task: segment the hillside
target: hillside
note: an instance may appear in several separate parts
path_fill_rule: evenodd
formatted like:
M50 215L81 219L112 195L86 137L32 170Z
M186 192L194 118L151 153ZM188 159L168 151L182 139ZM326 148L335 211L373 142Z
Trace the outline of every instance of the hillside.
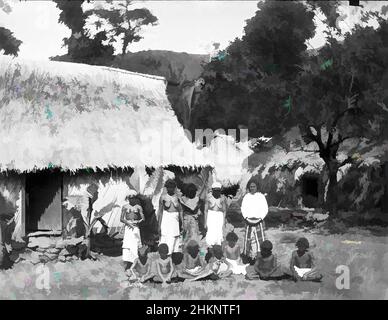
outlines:
M177 85L181 84L186 81L191 81L198 78L202 71L202 64L208 62L208 55L192 54L161 50L150 50L133 53L128 53L124 56L116 56L113 62L113 66L119 68L137 72L161 76L165 77L170 83Z

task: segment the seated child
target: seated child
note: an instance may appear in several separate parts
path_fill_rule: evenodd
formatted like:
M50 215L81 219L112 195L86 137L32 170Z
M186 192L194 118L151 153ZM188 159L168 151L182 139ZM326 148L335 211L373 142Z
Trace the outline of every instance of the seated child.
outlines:
M249 264L243 265L241 259L240 246L236 244L238 240L238 238L237 234L232 231L227 234L226 237L227 244L224 245L224 252L226 259L226 261L230 263L232 267L233 274L241 274L245 275L246 273L246 268Z
M320 281L324 277L320 274L315 266L313 254L308 251L309 246L309 242L306 238L302 237L297 240L296 244L297 250L293 251L291 259L290 264L291 273L295 281L301 280L308 281Z
M148 246L144 246L138 249L138 258L136 258L131 267L129 270L130 281L139 282L143 283L153 278L155 276L154 275L151 271L151 261L148 257Z
M261 243L260 248L260 254L259 252L255 263L253 266L251 265L246 268L246 279L251 280L259 279L264 280L279 280L285 277L285 272L283 268L277 263L277 259L276 255L272 253L273 244L268 240L266 240Z
M186 246L186 251L184 255L184 266L182 271L182 275L185 279L198 280L206 277L213 273L206 265L205 262L201 259L200 254L199 246L197 242L193 239L188 242Z
M174 265L174 269L172 277L172 282L182 282L185 280L183 276L182 277L183 266L184 268L183 259L184 255L180 252L176 252L172 254L171 258Z
M232 267L232 265L228 262L224 256L221 245L213 245L213 257L210 259L209 264L210 262L210 267L217 279L225 278L228 277L233 274ZM210 279L214 280L214 277Z
M174 270L174 267L170 256L168 256L169 248L168 250L168 245L164 243L162 243L161 245L160 243L158 250L159 254L159 258L155 260L156 268L156 274L153 279L156 282L161 282L163 287L164 286L171 282L171 278Z

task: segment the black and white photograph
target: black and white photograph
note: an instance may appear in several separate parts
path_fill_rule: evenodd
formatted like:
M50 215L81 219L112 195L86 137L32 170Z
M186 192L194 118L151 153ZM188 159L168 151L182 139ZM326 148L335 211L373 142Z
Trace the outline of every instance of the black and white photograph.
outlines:
M388 300L388 1L227 1L48 0L44 1L0 0L0 300L221 300L204 314L241 314L240 300ZM172 318L184 316L184 308L175 302L169 310L150 302L143 315L169 314Z

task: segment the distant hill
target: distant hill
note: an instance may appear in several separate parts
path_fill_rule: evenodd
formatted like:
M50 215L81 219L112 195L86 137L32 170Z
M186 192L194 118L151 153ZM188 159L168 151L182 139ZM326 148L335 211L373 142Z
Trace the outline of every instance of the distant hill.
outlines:
M208 61L209 55L192 54L161 50L149 50L132 53L128 53L124 56L116 56L113 62L113 66L119 68L137 72L161 76L165 77L171 84L180 85L186 82L191 82L199 77L203 70L202 65Z

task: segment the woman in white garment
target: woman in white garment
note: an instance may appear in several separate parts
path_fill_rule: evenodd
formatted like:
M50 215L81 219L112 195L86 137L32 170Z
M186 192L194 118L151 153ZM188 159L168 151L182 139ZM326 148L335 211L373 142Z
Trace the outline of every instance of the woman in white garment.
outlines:
M226 221L225 217L226 215L227 205L225 197L221 193L221 183L215 182L212 186L212 192L208 196L205 206L205 226L207 227L206 240L207 245L211 247L214 245L221 245L223 240L223 232L225 225Z
M138 249L142 246L139 227L138 226L140 222L144 221L144 217L143 210L137 198L135 198L137 192L131 189L125 199L129 202L123 206L120 221L125 225L123 242L122 249L122 260L126 263L125 270L129 269L134 261L138 256Z
M264 234L263 221L266 216L268 212L268 205L264 194L258 192L258 186L256 182L252 180L248 184L249 192L244 196L241 207L241 211L244 219L246 223L246 232L244 240L244 249L243 253L247 258L250 254L253 259L260 250L260 241L257 235L261 234L262 238L261 241L265 241ZM252 246L252 241L255 245L257 250L253 250Z
M161 195L159 203L159 210L158 215L159 231L160 239L159 244L163 243L167 244L168 248L168 254L170 255L173 253L181 251L180 244L180 237L183 218L182 215L182 208L177 194L176 193L176 184L174 180L170 179L166 181L165 186L168 192Z

